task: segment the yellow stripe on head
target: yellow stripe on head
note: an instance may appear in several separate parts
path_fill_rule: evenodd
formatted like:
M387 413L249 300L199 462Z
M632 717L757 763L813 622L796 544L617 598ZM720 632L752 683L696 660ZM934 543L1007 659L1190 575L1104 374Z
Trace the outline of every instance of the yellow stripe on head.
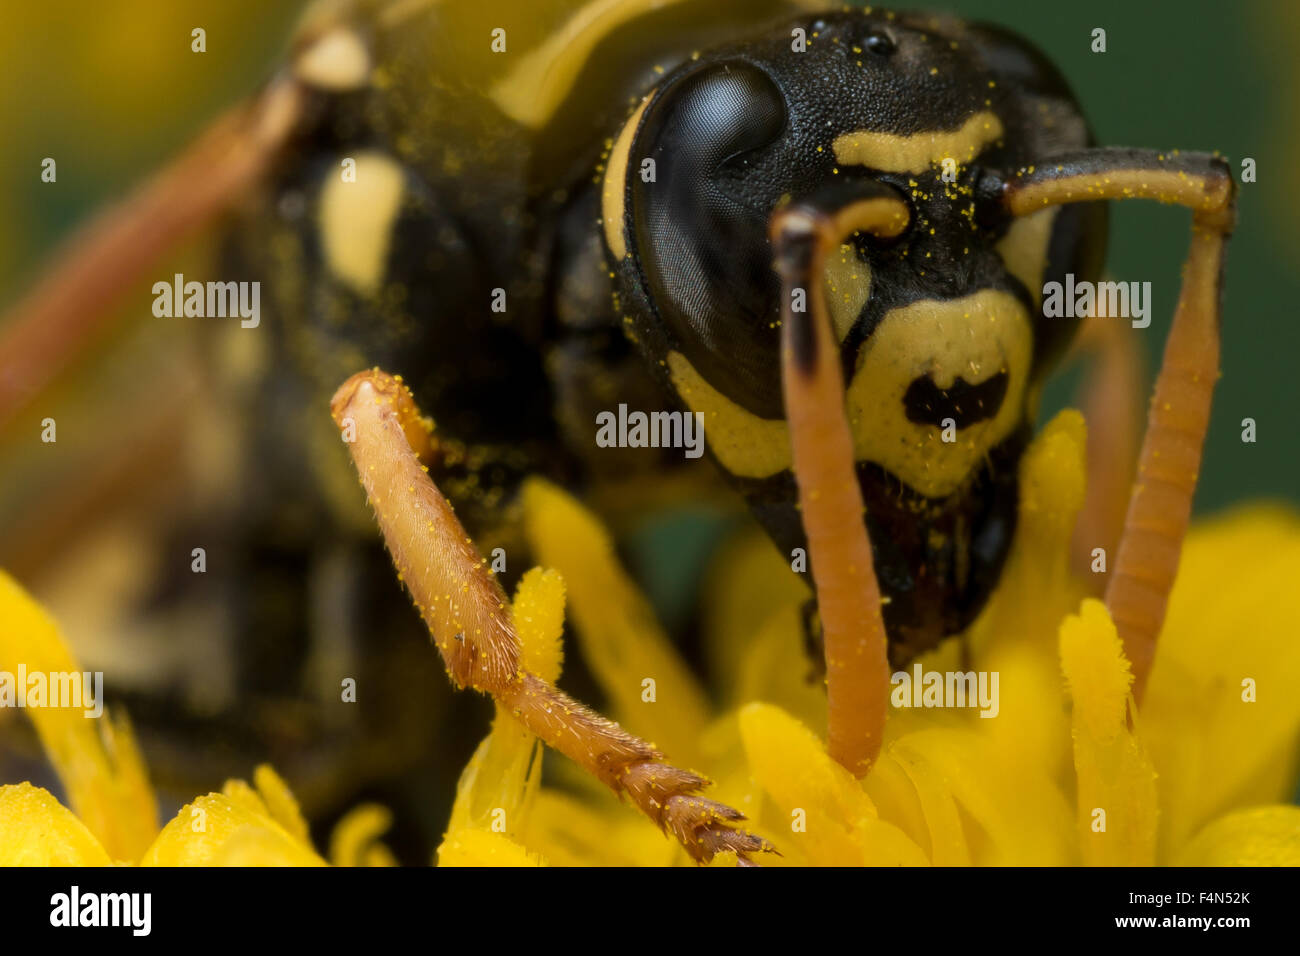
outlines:
M860 165L885 172L919 174L948 157L960 164L969 163L989 144L1001 138L1004 132L1003 125L997 115L989 111L980 111L971 116L959 129L952 131L926 131L905 135L865 130L846 133L835 138L832 147L836 160L843 165Z
M338 169L328 174L319 202L319 230L326 264L334 276L362 294L373 294L379 290L391 241L391 232L399 211L404 185L403 171L396 161L384 153L368 152L355 156L355 182L344 182Z
M1060 207L1051 207L1014 220L1001 240L994 246L1009 272L1023 283L1037 304L1041 303L1043 279L1052 232Z
M705 434L710 450L728 472L738 477L762 479L791 468L792 457L788 427L784 419L766 419L753 414L724 395L708 383L683 354L673 351L667 356L673 386L685 404L694 412L703 413Z
M627 254L624 227L626 180L630 149L637 129L647 106L654 94L653 90L645 96L637 109L626 122L615 143L606 163L606 172L602 187L602 218L607 242L616 260L624 259Z

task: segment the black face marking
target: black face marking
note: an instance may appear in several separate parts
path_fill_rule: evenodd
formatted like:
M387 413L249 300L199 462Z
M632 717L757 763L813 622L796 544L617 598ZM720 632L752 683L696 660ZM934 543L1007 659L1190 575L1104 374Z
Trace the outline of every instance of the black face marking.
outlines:
M995 417L1001 408L1009 383L1008 372L1001 371L988 379L973 385L958 376L950 388L940 389L929 375L919 377L910 384L903 398L907 419L918 424L928 424L942 427L946 419L951 419L958 429Z
M993 448L968 485L951 497L938 499L924 497L875 464L859 461L857 471L873 548L873 560L882 594L890 599L882 609L890 641L889 658L892 667L906 666L915 656L936 646L943 636L963 631L976 618L1001 574L1017 524L1019 493L1018 464L1032 433L1026 425ZM794 476L787 471L770 479L741 481L752 511L784 554L807 543L797 507Z

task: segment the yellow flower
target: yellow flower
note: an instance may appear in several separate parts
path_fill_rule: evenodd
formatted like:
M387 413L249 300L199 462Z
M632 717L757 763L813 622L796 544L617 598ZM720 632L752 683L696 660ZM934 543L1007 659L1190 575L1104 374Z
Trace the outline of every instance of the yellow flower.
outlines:
M565 492L538 480L525 485L524 509L529 542L542 564L521 579L512 607L527 669L551 681L558 677L567 598L581 651L609 699L612 714L679 761L713 777L715 797L747 813L754 830L778 847L770 865L1152 865L1300 864L1300 809L1292 805L1300 719L1300 647L1294 640L1300 597L1290 585L1300 567L1300 517L1281 507L1257 505L1197 527L1187 541L1143 709L1133 709L1130 669L1104 605L1088 597L1067 566L1068 541L1083 494L1083 420L1073 412L1060 414L1039 436L1022 463L1021 512L1016 541L995 596L962 641L951 641L920 660L923 671L977 671L1000 677L996 718L968 708L893 708L880 758L861 782L832 760L814 729L826 725L826 695L808 680L799 613L809 592L755 528L724 547L706 583L707 654L715 679L708 691L680 659L644 599L619 565L607 531ZM29 784L0 787L0 864L320 865L289 787L267 766L187 805L159 832L156 802L130 728L123 717L86 720L77 710L28 709L72 806ZM682 865L690 861L682 849L565 760L554 762L555 786L540 782L544 748L499 707L490 731L462 773L439 865ZM0 669L79 671L53 621L12 580L0 572ZM386 809L362 805L340 822L331 839L330 860L339 865L388 865L394 858L378 839L390 823Z
M255 769L252 786L241 780L229 780L221 791L196 798L159 831L156 800L132 732L124 715L87 719L82 708L30 706L26 709L69 799L70 810L47 791L27 783L0 786L0 865L105 865L134 862L144 866L218 865L298 866L326 864L313 847L299 805L284 781L266 764ZM82 672L53 620L11 577L0 571L0 672L75 673ZM332 840L332 860L339 865L390 865L392 856L376 839L387 826L386 810L363 804L339 821Z
M538 865L538 861L517 842L527 825L540 781L543 745L498 704L490 734L480 744L461 776L447 834L437 854L440 865ZM526 669L551 682L559 677L565 591L563 581L557 573L534 568L522 577L511 609L522 647L522 662Z
M593 516L561 491L537 480L526 486L524 503L530 543L543 565L560 571L567 585L579 646L611 702L612 716L648 736L668 755L714 778L717 798L741 809L781 853L770 865L1149 865L1300 864L1300 808L1286 804L1293 791L1300 720L1300 647L1294 640L1300 597L1289 584L1300 569L1300 518L1282 507L1254 506L1202 525L1189 536L1143 710L1133 710L1130 669L1104 605L1089 597L1068 569L1068 542L1084 494L1082 417L1067 411L1042 431L1022 464L1022 502L1017 538L997 593L965 638L969 660L960 660L962 642L951 641L921 660L922 670L998 672L998 716L987 720L971 709L892 709L880 760L861 782L830 759L813 728L825 727L825 693L807 681L798 610L809 593L757 531L726 548L707 584L706 628L718 709L679 658L615 558L608 536ZM453 828L439 854L444 863L685 864L686 855L581 775L558 763L563 789L535 788L540 750L524 733L502 736L502 715L462 779ZM471 822L461 807L472 805L505 809L508 837L481 814ZM513 772L493 777L485 773L484 750Z

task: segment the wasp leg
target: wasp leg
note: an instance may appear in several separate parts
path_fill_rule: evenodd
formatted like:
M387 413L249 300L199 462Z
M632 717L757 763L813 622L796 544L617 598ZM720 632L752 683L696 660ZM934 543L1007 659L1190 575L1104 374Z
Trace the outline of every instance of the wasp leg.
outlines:
M1103 595L1111 568L1094 572L1094 550L1101 547L1106 555L1113 555L1121 538L1130 491L1136 470L1140 443L1140 415L1142 363L1132 326L1096 315L1084 323L1073 351L1090 362L1081 390L1080 405L1087 423L1087 478L1085 499L1076 524L1072 546L1074 568L1097 596Z
M302 87L284 77L268 86L260 96L220 117L190 147L122 203L103 212L73 238L42 278L0 323L0 427L42 390L113 315L112 307L162 254L225 210L250 185L262 176L292 131L301 111Z
M1191 248L1184 268L1180 295L1154 391L1121 541L1104 597L1134 672L1134 699L1140 702L1154 656L1188 523L1219 366L1221 289L1225 244L1235 222L1235 185L1225 162L1205 154L1167 154L1127 149L1096 149L1054 157L1021 172L1004 185L1001 201L1012 215L1024 215L1049 205L1086 201L1141 198L1185 206L1193 212Z
M376 369L353 376L335 393L330 411L344 435L400 577L409 590L455 684L491 695L531 732L572 759L620 794L624 793L658 825L678 839L695 861L706 862L719 852L734 851L743 862L750 853L773 849L765 841L733 826L744 818L731 808L696 795L709 782L697 774L670 766L656 749L521 667L519 643L505 595L414 451L426 448L427 432L409 390L398 380Z
M822 282L826 257L855 230L882 236L896 236L908 224L908 209L892 190L875 184L857 184L857 195L812 200L787 206L774 213L770 229L775 255L775 266L783 282L782 329L782 378L801 516L807 539L823 635L828 699L828 753L857 777L866 775L878 754L883 737L889 681L886 634L870 541L862 516L865 510L856 475L852 439L844 407L844 383ZM805 299L806 309L795 310L796 299Z

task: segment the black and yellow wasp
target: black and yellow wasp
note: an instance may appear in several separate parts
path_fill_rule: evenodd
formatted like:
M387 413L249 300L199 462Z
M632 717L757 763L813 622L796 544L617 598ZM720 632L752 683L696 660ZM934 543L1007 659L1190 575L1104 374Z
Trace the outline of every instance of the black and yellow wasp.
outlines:
M262 282L262 328L241 335L240 368L222 373L247 477L166 537L211 542L225 628L242 650L231 708L247 726L250 701L307 694L301 666L328 646L418 698L432 664L412 664L416 623L400 596L325 410L338 384L368 366L400 374L437 427L443 455L432 473L480 547L505 546L512 570L529 566L511 526L512 496L522 476L540 473L578 490L646 488L692 469L675 453L596 448L595 415L618 406L702 412L711 462L787 556L807 550L819 600L807 623L814 643L879 632L895 665L964 630L991 595L1016 529L1018 463L1030 437L1043 381L1074 337L1081 320L1042 317L1044 282L1097 279L1106 251L1106 200L1147 197L1191 207L1196 225L1191 267L1171 346L1179 375L1215 369L1222 243L1232 224L1232 186L1223 163L1203 155L1098 148L1061 74L1028 42L999 27L802 0L397 0L317 3L305 14L282 71L92 235L99 261L63 275L60 296L38 288L0 331L14 347L32 326L71 329L67 316L146 279L162 245L223 213L231 223L214 276ZM1108 598L1127 644L1158 627L1191 496L1181 471L1145 482L1160 501L1135 500ZM1213 376L1182 390L1173 426L1154 408L1147 453L1181 429L1176 468L1195 473ZM378 706L349 756L367 753L379 792L414 763L410 753L384 754L385 735L412 722ZM869 540L881 602L840 602L844 530ZM3 404L29 401L45 374L15 347L3 354ZM854 511L827 522L808 507L841 461L851 470ZM154 611L196 586L182 565L150 596ZM306 721L280 742L309 754L332 729ZM832 750L838 732L832 667Z

